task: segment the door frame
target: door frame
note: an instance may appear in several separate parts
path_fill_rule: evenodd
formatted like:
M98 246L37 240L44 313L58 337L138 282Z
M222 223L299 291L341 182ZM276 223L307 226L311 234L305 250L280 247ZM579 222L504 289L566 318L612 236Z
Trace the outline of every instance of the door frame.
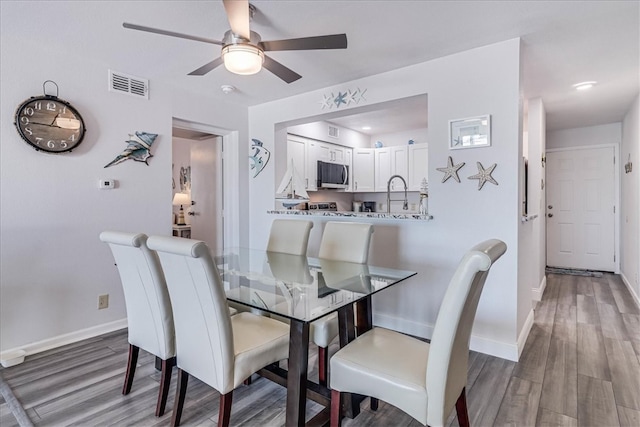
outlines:
M241 229L239 220L240 216L239 200L239 191L233 191L233 189L239 189L239 178L237 173L233 173L233 167L225 167L225 165L231 165L238 164L239 158L239 132L235 130L224 129L214 125L199 123L180 118L172 117L172 127L188 130L193 130L207 133L221 137L222 139L221 161L223 166L222 178L223 224L222 236L224 248L240 246L240 235Z
M619 155L620 145L616 143L611 143L607 144L603 144L576 146L558 148L546 149L544 153L555 152L577 151L587 149L614 148L614 205L615 209L614 220L614 238L615 274L620 274L620 261L621 257L620 250L620 200L621 196L620 191L620 179L621 179L619 163L620 156ZM546 190L548 183L545 166L545 199L546 197ZM544 218L546 222L547 209L545 205ZM545 249L547 237L545 231ZM546 248L545 250L545 265L546 263Z

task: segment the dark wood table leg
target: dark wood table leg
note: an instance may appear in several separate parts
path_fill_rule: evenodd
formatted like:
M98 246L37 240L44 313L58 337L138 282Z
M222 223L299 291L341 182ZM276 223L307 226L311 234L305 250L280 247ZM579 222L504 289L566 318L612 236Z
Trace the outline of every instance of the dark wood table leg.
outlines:
M355 339L356 334L354 322L354 314L353 305L349 304L339 309L338 313L339 327L339 335L340 347L343 347ZM357 395L346 393L342 393L342 414L349 418L353 418L359 414L360 410L360 403L362 399Z
M306 413L307 373L308 369L309 337L309 323L292 319L290 323L290 332L289 353L287 383L286 424L287 427L304 426Z
M357 337L361 335L372 328L372 301L370 295L365 298L361 300L356 303L356 329Z

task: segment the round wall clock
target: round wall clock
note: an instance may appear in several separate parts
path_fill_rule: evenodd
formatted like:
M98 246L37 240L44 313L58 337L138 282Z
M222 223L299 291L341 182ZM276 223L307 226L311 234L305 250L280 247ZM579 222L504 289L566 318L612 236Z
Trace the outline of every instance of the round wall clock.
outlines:
M85 127L84 122L80 114L70 103L52 95L46 95L37 97L32 97L20 104L16 111L15 118L15 125L21 137L35 149L51 153L59 153L71 151L81 143L85 134Z

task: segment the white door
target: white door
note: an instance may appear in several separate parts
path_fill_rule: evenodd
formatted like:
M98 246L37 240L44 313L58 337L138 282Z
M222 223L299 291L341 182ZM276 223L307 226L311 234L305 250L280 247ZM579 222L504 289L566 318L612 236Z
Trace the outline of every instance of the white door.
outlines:
M191 235L193 239L205 241L210 248L215 249L216 253L222 253L223 247L222 183L221 137L214 136L209 139L191 141L191 153L190 157L191 173L191 198L193 204L188 211L191 224Z
M614 147L581 149L546 153L546 172L547 176L546 198L547 206L547 266L608 271L615 271L615 181Z

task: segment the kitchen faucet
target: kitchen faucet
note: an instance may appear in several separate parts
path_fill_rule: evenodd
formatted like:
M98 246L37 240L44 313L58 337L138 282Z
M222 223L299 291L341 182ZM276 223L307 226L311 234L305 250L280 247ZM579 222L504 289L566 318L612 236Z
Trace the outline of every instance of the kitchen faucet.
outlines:
M403 210L408 210L407 188L407 184L404 178L400 175L397 174L390 177L387 184L387 213L390 213L390 201L403 201ZM390 197L391 183L395 178L399 178L403 182L404 186L404 200L400 199L396 199L392 200Z

